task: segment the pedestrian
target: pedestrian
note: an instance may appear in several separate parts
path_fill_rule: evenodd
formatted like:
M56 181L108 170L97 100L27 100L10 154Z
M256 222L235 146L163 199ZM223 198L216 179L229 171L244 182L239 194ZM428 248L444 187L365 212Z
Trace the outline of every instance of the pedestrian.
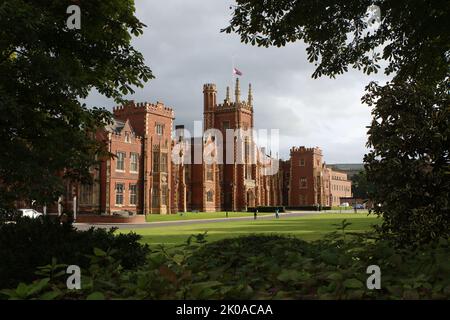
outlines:
M226 211L226 216L228 219L228 211Z
M280 218L279 217L279 210L277 207L275 213L276 219Z
M257 217L258 209L255 207L254 212L254 218L256 221Z

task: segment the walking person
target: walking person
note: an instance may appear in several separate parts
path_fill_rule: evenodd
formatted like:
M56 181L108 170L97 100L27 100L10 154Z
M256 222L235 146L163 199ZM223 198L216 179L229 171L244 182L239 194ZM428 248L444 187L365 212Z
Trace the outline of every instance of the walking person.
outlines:
M254 212L254 220L258 219L257 218L258 209L255 207Z
M276 219L280 218L279 217L279 210L277 207L275 213Z

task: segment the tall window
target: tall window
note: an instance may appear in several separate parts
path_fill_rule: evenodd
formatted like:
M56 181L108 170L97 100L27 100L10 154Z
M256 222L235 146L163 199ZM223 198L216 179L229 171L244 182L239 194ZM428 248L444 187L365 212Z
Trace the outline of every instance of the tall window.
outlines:
M130 153L130 171L133 172L138 172L138 161L139 155L136 153Z
M245 175L246 179L252 179L252 169L251 164L253 159L251 159L250 148L250 144L248 136L247 138L245 138L244 146L245 160L246 165L245 168Z
M301 177L303 178L300 178L300 188L307 188L307 179L305 177Z
M167 185L163 185L161 191L161 205L167 205L167 201L168 189Z
M211 181L215 180L213 178L213 165L209 164L207 165L206 166L206 180Z
M213 202L213 197L214 195L212 190L208 190L207 193L207 202Z
M300 161L300 166L305 166L305 159L301 158Z
M161 156L160 171L163 172L168 172L167 167L167 153L162 153Z
M246 178L249 179L253 179L253 174L252 165L248 164L247 166L246 164Z
M163 135L164 127L164 125L162 124L156 124L155 126L155 130L156 134L161 135Z
M80 204L92 204L92 198L93 186L88 184L83 184L82 186L81 184L80 200Z
M152 190L152 207L159 207L159 190L155 185Z
M160 168L160 164L159 160L160 162L159 156L160 158L159 152L153 152L153 172L155 173L159 172Z
M117 165L116 170L124 171L124 167L125 153L123 152L117 152Z
M123 205L124 195L124 184L122 183L117 183L116 186L116 205Z
M130 197L130 205L137 205L137 185L135 184L131 184L129 185Z

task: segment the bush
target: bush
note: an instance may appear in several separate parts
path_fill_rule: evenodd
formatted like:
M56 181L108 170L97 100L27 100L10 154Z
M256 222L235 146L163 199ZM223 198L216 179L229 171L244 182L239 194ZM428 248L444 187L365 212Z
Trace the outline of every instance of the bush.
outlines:
M112 248L116 249L115 257L125 269L133 269L145 262L145 258L149 251L148 247L139 243L140 236L133 233L114 235L114 229L109 230L92 228L86 231L78 231L70 224L61 224L57 221L48 217L41 219L20 218L13 223L0 223L0 255L1 259L0 270L0 288L15 286L19 282L28 282L36 279L35 271L37 267L49 264L54 257L59 262L77 265L81 267L88 267L90 260L86 255L92 253L94 248L105 250Z
M450 298L450 241L441 239L440 243L419 248L397 249L389 241L372 239L372 234L352 235L345 233L346 222L342 222L341 232L330 234L326 239L309 243L293 237L270 235L255 235L223 240L205 244L204 234L189 238L187 243L169 250L163 247L153 251L146 264L135 270L121 270L120 265L114 258L114 253L97 250L90 258L89 267L82 271L82 290L66 290L65 273L59 278L51 278L58 266L47 266L48 274L31 284L22 284L16 289L0 291L7 298L108 299L124 298L139 299L446 299ZM367 267L373 264L381 267L381 290L366 289Z
M216 281L222 284L211 297L222 299L377 299L448 299L450 295L450 241L442 240L437 246L426 246L414 249L395 249L392 243L388 241L370 239L370 234L348 236L344 233L328 235L327 239L309 243L293 237L271 236L250 236L234 239L227 239L206 245L192 255L190 266L194 274L202 275L197 281ZM379 265L382 271L382 290L367 290L366 283L368 276L366 270L369 265Z

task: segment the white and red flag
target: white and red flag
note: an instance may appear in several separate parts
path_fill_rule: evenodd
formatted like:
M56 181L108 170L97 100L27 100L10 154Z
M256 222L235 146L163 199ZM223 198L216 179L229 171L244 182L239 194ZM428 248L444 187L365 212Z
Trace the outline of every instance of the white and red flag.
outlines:
M242 72L236 68L233 68L233 75L235 75L242 76Z

